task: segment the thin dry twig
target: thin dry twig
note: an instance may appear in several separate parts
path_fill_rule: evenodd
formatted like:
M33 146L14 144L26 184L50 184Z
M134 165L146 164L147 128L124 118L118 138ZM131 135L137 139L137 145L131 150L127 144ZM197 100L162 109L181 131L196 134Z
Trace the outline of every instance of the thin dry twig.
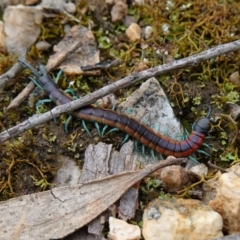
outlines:
M209 168L210 167L211 167L215 169L219 170L223 173L226 173L228 171L226 169L218 166L210 161L208 161Z
M34 83L33 82L29 82L28 84L15 99L13 99L6 109L9 110L9 109L18 107L26 98L27 100L28 95L32 92L35 87Z
M194 66L205 60L207 60L229 52L239 50L240 48L240 40L238 40L233 42L221 45L197 54L188 57L180 60L173 61L163 65L159 66L140 72L134 72L130 75L112 84L106 86L84 97L60 106L55 107L50 111L40 115L35 115L32 117L14 127L9 129L5 131L0 134L0 143L5 141L23 132L36 126L44 123L56 117L59 117L61 114L73 111L79 108L92 103L101 98L122 88L127 87L139 81L142 81L152 77L155 77L175 70ZM56 61L56 65L60 64ZM60 54L62 59L63 54Z
M13 78L17 76L24 68L24 67L20 62L16 62L8 71L0 76L0 89L3 89L7 84L11 82Z
M6 85L10 83L14 77L15 77L25 68L21 63L17 62L7 71L7 72L1 75L0 76L0 89L3 89ZM25 58L27 49L23 48L21 52L20 50L20 58Z

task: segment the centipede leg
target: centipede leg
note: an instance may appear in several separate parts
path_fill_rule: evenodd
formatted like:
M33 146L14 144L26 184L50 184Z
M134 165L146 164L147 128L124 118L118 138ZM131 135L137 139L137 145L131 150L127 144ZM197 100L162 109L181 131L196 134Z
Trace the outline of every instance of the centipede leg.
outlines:
M126 134L123 140L122 141L121 145L123 145L129 138L129 134Z
M160 152L159 155L160 160L164 160L164 158L162 154Z
M67 89L63 91L65 92L63 93L70 93L74 99L78 99L78 98L75 93L73 89Z
M82 120L82 125L85 130L90 137L91 134L88 129L84 120Z
M189 159L194 163L198 165L200 164L193 156L189 156Z
M108 125L105 125L103 128L102 133L101 131L101 136L105 136L104 135L105 132L108 127Z
M152 149L150 149L150 152L152 157L155 162L157 161L155 154L155 151Z
M202 143L202 146L204 146L208 148L208 149L212 151L214 149L212 147L205 143Z
M62 75L64 68L60 70L57 75L55 79L54 77L54 81L57 85L59 80L61 75Z
M134 148L138 155L138 141L135 140L134 143Z
M41 105L44 103L52 102L52 100L50 99L42 99L44 100L40 100L36 103L36 107L37 111L40 106Z
M106 133L108 134L115 131L119 131L119 129L117 128L113 128Z
M41 76L36 69L27 62L28 61L23 60L19 60L19 62L20 62L28 68L37 78L38 80Z
M205 155L210 157L211 155L208 153L202 150L198 149L197 152L198 152Z
M64 125L65 132L68 133L68 126L71 120L72 120L72 116L70 115L69 115Z
M99 125L97 122L94 122L95 128L96 128L99 135L100 137L101 135L101 133Z
M146 159L145 150L145 145L142 145L142 154L144 159Z

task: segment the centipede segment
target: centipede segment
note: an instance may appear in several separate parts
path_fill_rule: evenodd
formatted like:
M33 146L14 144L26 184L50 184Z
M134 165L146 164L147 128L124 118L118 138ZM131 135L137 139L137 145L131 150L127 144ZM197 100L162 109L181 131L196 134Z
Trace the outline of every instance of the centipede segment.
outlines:
M115 127L127 133L139 141L146 146L162 154L167 155L171 155L177 157L186 157L192 154L197 151L201 144L202 144L206 134L210 131L210 118L211 110L210 106L207 116L198 120L194 125L193 130L187 139L180 141L173 140L166 137L154 131L146 125L141 123L136 119L130 117L125 114L118 113L112 110L105 109L89 105L74 111L73 114L81 119L108 125L112 127ZM46 94L58 105L65 104L73 100L64 94L57 86L47 74L43 66L40 66L41 75L30 64L25 61L20 61L25 65L33 72Z

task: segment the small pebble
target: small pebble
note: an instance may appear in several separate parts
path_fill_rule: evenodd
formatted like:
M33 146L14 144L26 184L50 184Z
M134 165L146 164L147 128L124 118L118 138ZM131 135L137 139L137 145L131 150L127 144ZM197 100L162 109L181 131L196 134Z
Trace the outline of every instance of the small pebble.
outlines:
M128 9L128 5L125 3L121 1L117 2L112 8L111 13L111 18L113 23L117 23L122 21L127 14Z
M64 3L64 7L67 12L72 14L76 12L76 5L74 3L70 2L69 2L65 4Z
M204 164L199 164L194 166L188 170L188 173L198 177L199 179L203 176L201 175L205 175L205 177L208 173L208 169L206 165Z
M144 30L144 37L145 39L149 39L151 36L153 32L153 30L151 26L147 26Z
M240 84L240 78L239 71L237 71L233 72L230 76L230 79L231 83L236 85L239 84Z
M109 224L110 230L108 234L108 239L113 240L139 240L141 237L141 232L139 226L130 224L122 220L111 217L109 219Z
M154 177L161 180L161 186L166 192L171 193L176 192L183 189L184 186L187 186L191 184L188 174L186 170L180 166L176 165L171 166L165 167L159 170L152 174Z
M46 41L40 41L35 44L35 45L38 50L43 51L48 51L50 49L51 45L51 44Z
M137 23L133 23L127 28L126 33L127 37L132 41L133 41L133 42L141 39L141 29Z

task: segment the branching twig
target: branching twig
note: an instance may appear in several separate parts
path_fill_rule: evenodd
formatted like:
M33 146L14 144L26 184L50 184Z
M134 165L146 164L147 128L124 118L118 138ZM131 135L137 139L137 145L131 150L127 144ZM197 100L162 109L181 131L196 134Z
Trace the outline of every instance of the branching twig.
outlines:
M89 104L93 103L100 98L101 98L120 89L131 85L139 81L145 80L149 78L154 77L179 69L194 66L205 60L213 58L226 53L240 49L240 40L237 41L221 45L200 53L188 57L183 59L174 61L163 65L159 66L140 72L134 72L130 75L112 84L106 86L84 97L63 105L55 107L52 110L41 115L35 115L27 120L16 126L10 129L5 131L0 134L0 143L23 132L40 124L42 124L64 113L72 111Z
M21 63L18 62L16 63L5 73L1 75L0 76L0 89L3 89L6 85L12 81L12 78L16 77L24 68Z

